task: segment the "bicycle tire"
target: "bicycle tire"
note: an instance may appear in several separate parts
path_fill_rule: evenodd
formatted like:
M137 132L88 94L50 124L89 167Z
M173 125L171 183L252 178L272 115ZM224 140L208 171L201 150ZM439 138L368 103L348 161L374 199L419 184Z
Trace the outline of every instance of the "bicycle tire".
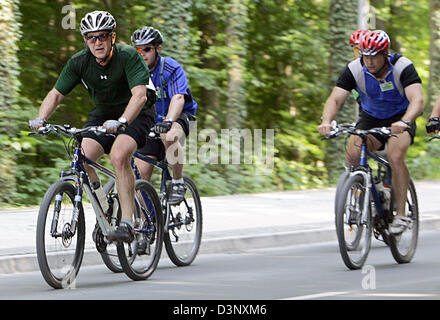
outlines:
M194 182L191 178L184 176L184 182L187 189L184 202L183 200L178 206L170 206L166 201L166 206L165 210L171 210L170 215L170 225L182 222L182 216L183 216L184 220L182 225L169 227L168 232L164 232L164 240L166 251L171 261L177 266L188 266L194 261L198 253L200 247L202 235L202 227L203 223L201 202L199 192ZM171 183L167 189L169 194ZM183 231L179 236L176 232ZM192 195L188 198L188 191ZM181 211L185 211L187 211L183 215ZM190 213L195 211L195 215ZM194 230L193 237L191 232ZM190 250L185 250L186 247Z
M362 268L368 256L371 246L372 224L370 199L365 199L365 193L367 186L363 175L359 174L355 174L348 178L342 189L340 197L337 204L337 208L335 218L335 223L340 253L344 263L350 270L354 270ZM353 236L352 231L353 227L356 228L355 238L359 237L358 233L360 232L359 244L354 249L347 246L347 237ZM365 201L368 201L367 211L367 224L361 224L362 209ZM348 213L350 216L348 225L346 222L346 216Z
M345 197L343 193L342 194L342 190L346 181L347 181L350 176L350 172L346 169L341 175L338 182L335 194L335 215L336 215L338 204L341 201L345 202ZM363 226L359 226L359 229L355 231L357 232L355 237L350 242L346 242L346 244L347 250L351 251L356 249L359 244L360 239L362 234Z
M335 194L334 207L335 213L336 215L337 204L339 200L342 189L345 183L349 177L350 175L350 171L348 170L344 170L344 171L340 176L337 183Z
M76 192L74 187L69 181L58 181L49 187L43 198L38 214L36 234L36 244L37 258L40 270L46 282L52 287L56 289L66 288L73 285L81 265L84 251L85 237L85 228L84 211L82 205L79 206L78 215L78 222L76 226L75 235L70 237L67 230L69 226L73 213L73 206ZM54 201L58 202L60 210L57 226L57 232L63 236L53 237L50 233L51 226L53 219L50 214L54 212L55 206ZM76 242L73 246L75 251L71 253L70 245ZM66 263L67 259L71 263ZM56 251L60 248L60 252Z
M163 217L159 198L155 189L148 181L140 179L135 181L135 206L133 219L135 228L135 241L128 244L121 242L117 242L117 249L119 260L124 271L128 277L135 281L146 280L153 274L157 267L161 255L163 243ZM139 244L143 242L147 244L149 249L148 253L139 253ZM146 220L141 219L146 215L149 221L147 228L151 231L147 233L145 227Z
M409 263L412 259L415 253L417 246L418 241L419 223L419 213L417 195L415 187L413 182L410 178L408 189L407 204L406 216L412 218L412 225L401 234L396 236L395 234L390 236L389 246L393 257L397 263L401 264L405 263ZM407 247L403 244L409 241L409 245ZM392 195L392 199L391 203L395 202L394 201L394 197ZM408 239L408 241L403 240Z

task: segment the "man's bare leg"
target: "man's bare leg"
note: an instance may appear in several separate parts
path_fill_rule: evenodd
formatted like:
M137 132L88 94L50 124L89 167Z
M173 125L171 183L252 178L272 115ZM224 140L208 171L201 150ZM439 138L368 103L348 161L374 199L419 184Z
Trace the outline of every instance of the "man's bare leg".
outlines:
M359 166L361 150L362 140L361 138L357 136L351 135L348 142L347 147L346 158L346 162L347 166L355 167ZM370 150L377 150L381 147L381 142L373 136L369 134L368 138L367 147Z
M96 161L104 154L104 150L102 146L95 140L90 138L84 138L82 144L83 154L88 158L94 161ZM90 181L91 182L95 182L100 181L98 176L94 169L86 164L84 164L84 167L89 177Z
M147 162L137 158L135 158L135 162L142 179L149 181L150 181L154 170L154 166ZM148 157L152 158L156 160L158 159L154 156L149 155Z
M405 160L406 153L411 143L411 138L408 132L403 132L405 133L399 134L397 138L390 138L388 141L388 152L387 157L390 163L392 170L392 180L393 192L396 199L397 207L396 213L401 216L405 216L405 209L407 198L407 192L409 184L410 175L408 169L406 165Z
M137 143L133 138L124 134L118 135L113 144L110 155L112 164L114 168L116 176L116 185L122 213L122 219L132 222L134 209L134 187L135 179L131 164L131 159L137 148Z
M169 196L169 204L178 204L183 200L186 189L183 178L184 151L181 142L185 138L185 133L183 129L180 124L174 122L172 129L166 134L166 138L163 140L165 147L167 160L171 167L173 172L172 187L171 192Z
M178 180L182 178L184 158L184 151L180 141L182 141L185 136L185 132L179 123L173 123L171 130L164 137L163 143L165 147L167 160L171 167L173 172L173 179Z

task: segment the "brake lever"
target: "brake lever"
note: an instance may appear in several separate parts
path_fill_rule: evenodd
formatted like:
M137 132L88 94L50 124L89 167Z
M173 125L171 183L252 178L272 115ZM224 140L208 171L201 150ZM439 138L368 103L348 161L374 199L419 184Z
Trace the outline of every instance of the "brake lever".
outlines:
M95 130L94 130L97 136L108 135L113 137L117 136L116 135L108 133L107 133L106 129L102 126L98 126L100 127L96 127Z
M337 135L338 131L334 131L332 130L328 135L320 139L323 140L327 140L335 138Z

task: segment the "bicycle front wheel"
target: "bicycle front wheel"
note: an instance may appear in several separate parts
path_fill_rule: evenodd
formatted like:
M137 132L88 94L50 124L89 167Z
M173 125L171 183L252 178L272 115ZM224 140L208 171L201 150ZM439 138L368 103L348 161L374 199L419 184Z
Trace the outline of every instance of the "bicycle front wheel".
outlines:
M77 209L74 205L75 195L75 188L70 182L64 181L59 181L51 186L46 193L40 206L37 223L36 238L36 242L37 256L40 270L46 282L51 286L56 289L66 288L73 285L77 275L83 258L85 238L85 230L84 211L81 203ZM78 218L76 226L72 233L71 227L72 219L76 214Z
M340 176L336 187L334 204L335 208L334 209L336 214L337 207L337 204L339 200L341 192L345 183L350 176L350 172L347 168Z
M171 261L177 266L186 266L191 264L196 257L200 247L202 235L202 209L201 202L198 190L193 180L188 177L184 176L184 182L187 190L183 201L177 205L166 204L167 215L169 218L168 231L164 235L164 240L167 253Z
M359 269L364 265L370 250L371 245L372 223L370 201L366 196L367 186L363 175L358 174L350 177L346 182L343 187L336 206L335 224L341 257L348 268L352 270ZM365 201L369 202L366 208L367 212L363 213ZM366 217L365 221L361 218L364 216Z
M407 229L402 233L398 235L391 235L390 238L391 240L389 244L391 252L396 262L401 263L409 263L412 259L415 253L417 245L418 240L419 222L419 213L417 196L416 191L414 184L412 180L410 180L407 193L406 212L406 217L410 218L411 222ZM392 197L392 203L396 200Z
M156 269L161 256L163 241L163 220L159 197L153 186L148 181L142 180L137 180L135 184L135 207L133 217L135 233L135 240L130 243L117 242L117 249L119 260L124 271L131 279L136 281L148 279Z

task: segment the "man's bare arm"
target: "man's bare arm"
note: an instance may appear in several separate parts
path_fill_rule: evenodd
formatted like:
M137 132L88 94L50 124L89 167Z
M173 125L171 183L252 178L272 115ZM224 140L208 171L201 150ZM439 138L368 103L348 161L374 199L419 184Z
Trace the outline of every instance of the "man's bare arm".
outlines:
M132 96L122 116L126 119L128 123L131 123L139 114L143 107L147 101L146 93L146 89L145 85L139 85L134 87L133 87L131 91L132 92Z
M47 120L64 98L64 95L60 93L57 89L53 88L46 96L41 105L38 114L37 118L29 121L29 126L35 130L42 126L43 122Z
M334 87L330 95L325 104L323 112L323 116L321 124L318 128L318 132L322 135L326 135L329 134L331 127L330 125L331 121L335 119L338 112L344 102L350 93L350 92L346 90L339 87Z
M410 122L415 121L418 116L420 116L424 109L424 99L422 85L419 83L415 83L410 85L405 88L405 94L408 99L410 103L407 110L405 114L402 118Z

